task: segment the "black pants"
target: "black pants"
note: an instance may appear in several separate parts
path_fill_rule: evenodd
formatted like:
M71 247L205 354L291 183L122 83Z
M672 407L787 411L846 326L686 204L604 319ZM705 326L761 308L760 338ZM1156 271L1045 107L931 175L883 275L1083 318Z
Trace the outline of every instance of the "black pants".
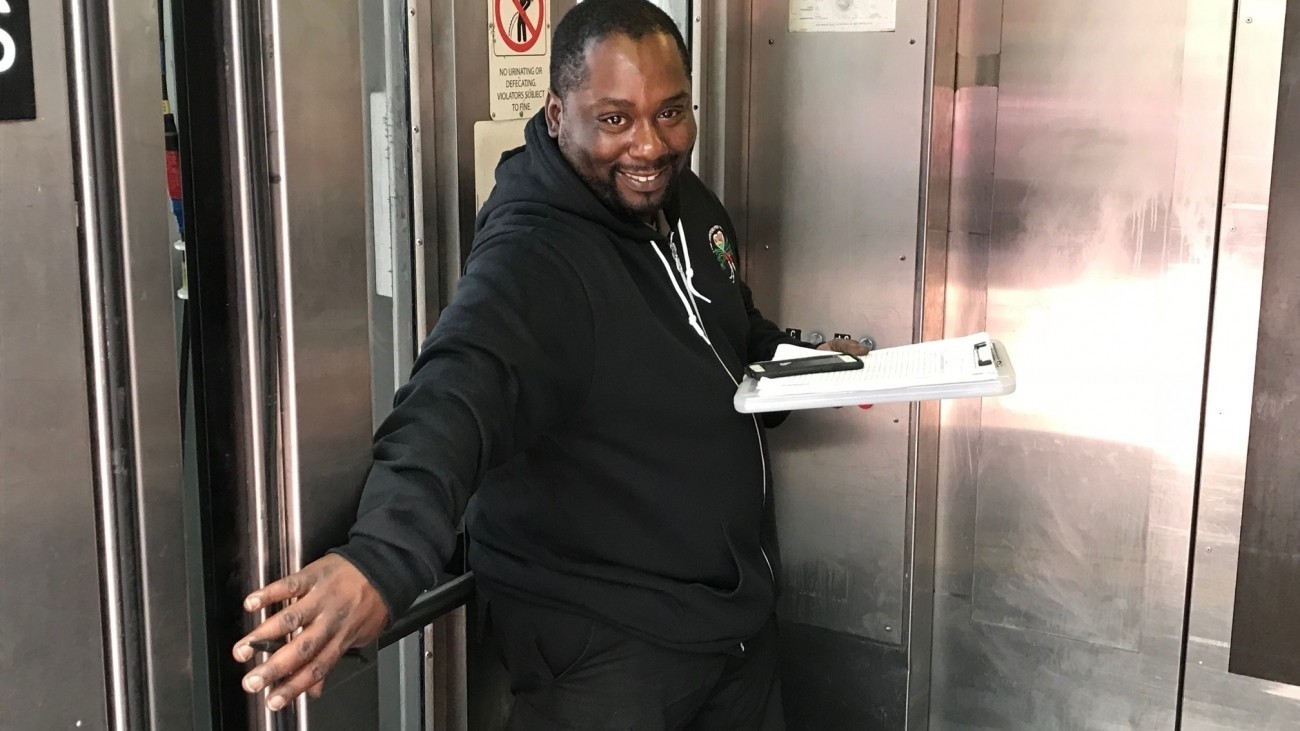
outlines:
M778 671L778 633L775 617L737 654L702 654L670 650L639 639L613 627L573 614L496 595L485 601L489 625L509 672L514 701L508 726L512 731L596 730L655 731L781 731L784 726Z

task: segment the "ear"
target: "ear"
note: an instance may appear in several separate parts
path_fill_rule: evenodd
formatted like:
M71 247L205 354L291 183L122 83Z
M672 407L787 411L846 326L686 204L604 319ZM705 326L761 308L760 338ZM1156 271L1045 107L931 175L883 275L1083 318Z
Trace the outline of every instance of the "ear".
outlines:
M562 113L562 102L559 96L552 91L548 90L544 106L545 112L545 117L548 129L548 134L554 139L558 139L560 131L560 121Z

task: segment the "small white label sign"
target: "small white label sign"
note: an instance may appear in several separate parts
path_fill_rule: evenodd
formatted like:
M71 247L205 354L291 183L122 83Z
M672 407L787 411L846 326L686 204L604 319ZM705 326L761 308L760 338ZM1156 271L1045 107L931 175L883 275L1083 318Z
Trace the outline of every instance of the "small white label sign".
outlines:
M794 32L893 32L896 28L897 0L789 0L789 31Z

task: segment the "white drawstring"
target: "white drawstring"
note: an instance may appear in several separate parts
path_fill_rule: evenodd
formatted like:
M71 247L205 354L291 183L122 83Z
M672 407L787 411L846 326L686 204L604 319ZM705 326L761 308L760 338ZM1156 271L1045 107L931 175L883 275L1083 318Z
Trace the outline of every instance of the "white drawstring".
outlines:
M685 260L685 277L687 289L693 297L700 299L707 303L712 304L711 300L704 296L694 288L693 281L694 272L692 267L690 255L683 224L679 218L678 229L679 233Z
M688 315L688 322L705 341L710 342L703 328L699 316L673 274L672 269L663 253L657 245L653 243L651 245L661 262L674 288Z

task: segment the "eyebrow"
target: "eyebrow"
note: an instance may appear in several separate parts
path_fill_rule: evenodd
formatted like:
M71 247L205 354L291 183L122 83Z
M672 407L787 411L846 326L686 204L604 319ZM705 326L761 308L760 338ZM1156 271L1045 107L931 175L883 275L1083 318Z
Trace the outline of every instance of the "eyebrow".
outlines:
M632 108L636 105L629 100L607 97L596 100L595 104L605 106L605 105L623 108ZM662 105L668 105L687 101L690 97L690 93L684 91L664 101Z

